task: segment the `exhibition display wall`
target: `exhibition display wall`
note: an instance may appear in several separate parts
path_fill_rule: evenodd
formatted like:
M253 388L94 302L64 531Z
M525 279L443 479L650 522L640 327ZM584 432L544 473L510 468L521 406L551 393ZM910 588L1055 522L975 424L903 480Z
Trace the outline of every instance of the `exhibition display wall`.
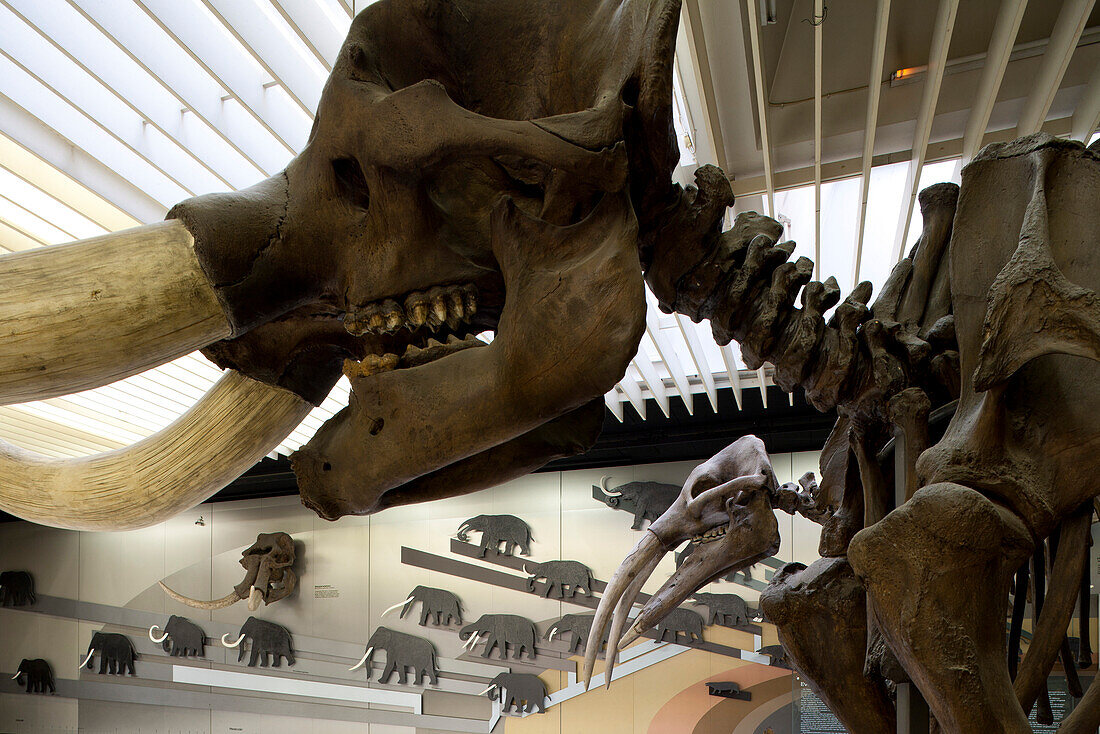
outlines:
M530 475L476 494L327 522L290 497L202 505L145 530L113 533L73 532L19 522L0 525L0 571L27 570L35 582L35 603L0 610L0 732L356 732L407 734L443 731L528 733L596 731L625 734L720 731L753 734L770 726L776 734L790 729L792 695L799 689L780 658L765 654L778 640L773 627L755 618L759 591L782 562L816 560L820 527L801 517L776 512L782 538L780 555L705 590L744 599L746 615L716 608L732 598L708 599L710 606L684 604L688 628L700 620L703 641L668 628L625 652L615 672L615 686L584 691L576 676L584 651L571 630L589 619L604 585L648 525L631 481L682 485L694 463L673 463ZM157 582L188 598L222 600L242 581L242 555L262 533L287 532L294 543L296 590L251 611L245 601L214 610L195 609L171 598ZM482 551L479 515L513 515L531 527L530 556L521 548ZM80 668L96 633L121 634L134 646L133 672L99 673L106 647ZM481 615L509 615L535 623L535 654L503 638L496 647ZM56 681L56 694L26 693L12 678L23 660L46 659ZM818 467L817 452L772 456L778 481L789 482ZM572 560L589 570L593 581L547 588L558 568L535 563ZM417 586L449 592L461 602L461 620L426 613L441 602L424 589L401 610ZM426 671L383 671L390 650L402 655L435 654ZM673 572L675 559L669 553L643 590L651 593ZM550 697L522 696L519 687L540 681ZM196 653L195 633L173 614L199 626L204 643ZM258 656L255 650L286 643L291 651ZM623 495L609 507L606 491ZM238 648L226 647L248 631ZM253 630L266 621L279 627Z

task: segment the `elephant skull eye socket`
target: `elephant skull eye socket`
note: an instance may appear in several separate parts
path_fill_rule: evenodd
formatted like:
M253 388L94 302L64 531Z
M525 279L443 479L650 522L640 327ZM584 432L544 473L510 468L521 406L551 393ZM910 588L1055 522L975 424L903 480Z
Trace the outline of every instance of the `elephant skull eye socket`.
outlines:
M350 203L362 209L368 209L370 198L369 189L360 165L356 159L348 157L346 158L338 158L332 161L332 166L338 189L342 197Z

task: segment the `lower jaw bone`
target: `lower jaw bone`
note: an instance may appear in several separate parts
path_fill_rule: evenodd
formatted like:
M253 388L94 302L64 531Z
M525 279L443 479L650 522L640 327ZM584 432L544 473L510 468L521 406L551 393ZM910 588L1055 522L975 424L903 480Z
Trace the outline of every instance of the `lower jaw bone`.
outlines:
M494 251L504 275L507 295L496 341L484 348L468 349L416 368L391 371L353 380L350 405L333 418L292 459L304 503L326 518L377 511L384 492L498 446L600 396L622 376L644 328L644 296L636 245L636 228L629 205L623 196L607 196L585 222L561 229L524 216L506 201L493 214ZM592 353L576 353L578 343L591 345ZM604 294L593 304L592 293Z

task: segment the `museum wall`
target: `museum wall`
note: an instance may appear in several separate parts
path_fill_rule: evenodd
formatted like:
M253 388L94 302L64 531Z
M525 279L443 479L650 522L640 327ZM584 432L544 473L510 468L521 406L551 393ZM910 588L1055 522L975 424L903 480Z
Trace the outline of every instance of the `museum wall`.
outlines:
M501 572L523 580L523 571L455 552L455 532L463 520L481 514L514 514L528 523L534 533L530 560L575 559L589 566L595 579L606 581L640 537L628 513L610 509L592 496L603 476L611 488L636 479L681 484L694 464L672 463L605 469L534 474L473 495L327 522L290 497L201 505L164 523L131 533L81 533L22 523L0 524L0 569L32 572L39 601L30 607L0 609L0 732L366 732L384 734L442 731L488 731L497 709L478 693L501 668L499 660L464 651L455 627L418 626L419 606L401 620L395 612L380 616L418 584L452 590L462 600L465 623L485 613L513 613L535 621L541 637L558 617L591 609L496 584ZM678 646L676 653L617 680L609 691L601 688L550 705L545 714L504 718L493 731L511 734L594 731L617 733L705 732L720 731L751 734L784 718L794 691L788 670L708 650ZM291 632L297 657L294 667L249 668L215 640L226 632L232 639L250 614L244 602L212 612L191 608L169 599L156 583L161 580L183 595L209 600L225 596L242 579L241 552L262 532L289 532L297 548L298 589L292 596L257 610L254 616L280 624ZM367 688L364 672L347 670L360 656L371 633L381 625L429 639L435 645L441 677L439 687L371 683L368 688L422 696L419 715L398 695L392 703L354 701L294 688L304 681ZM96 630L126 633L139 653L135 677L103 675L78 667ZM171 658L147 636L148 624L163 625L173 613L195 621L209 638L204 659ZM776 561L815 560L819 529L808 521L777 513L783 542ZM283 692L232 688L223 681L206 685L179 682L180 668L235 672L279 680ZM538 674L551 694L575 684L577 657L540 653L537 663L516 665L513 669ZM716 649L753 651L777 641L772 627L758 622L759 632L707 626L703 638ZM49 660L58 683L58 695L24 694L10 679L22 658ZM714 583L709 591L739 594L755 609L759 589L778 564L754 566L752 581ZM772 456L781 483L816 469L817 453ZM753 694L751 702L708 696L705 681L734 681ZM653 592L675 567L670 553L644 590Z

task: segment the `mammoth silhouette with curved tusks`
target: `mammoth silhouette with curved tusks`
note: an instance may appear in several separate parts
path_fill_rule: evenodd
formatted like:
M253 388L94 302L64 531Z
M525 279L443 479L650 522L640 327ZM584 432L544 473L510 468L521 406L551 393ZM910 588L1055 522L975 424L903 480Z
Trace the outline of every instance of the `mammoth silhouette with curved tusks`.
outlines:
M225 647L239 647L238 662L243 660L245 650L241 643L247 638L251 649L248 667L255 667L259 659L260 667L267 667L269 654L272 660L271 667L280 667L281 658L286 658L289 666L295 665L295 658L291 646L291 635L287 629L277 624L255 618L250 616L240 629L239 636L235 642L228 642L224 634L220 640Z
M481 557L485 556L490 548L503 555L513 555L517 546L523 555L530 555L531 531L529 525L519 518L511 515L480 515L468 519L461 524L457 532L457 538L466 543L470 531L481 532ZM500 548L501 544L505 545L502 552Z
M592 576L589 568L578 561L566 560L553 560L535 564L523 563L524 572L530 574L528 580L528 590L534 592L536 581L544 577L547 583L543 595L548 599L555 590L554 598L564 598L567 586L570 598L574 597L579 589L585 596L592 596Z
M434 626L449 626L453 624L462 624L461 600L452 592L442 589L418 585L409 594L406 600L390 607L383 612L381 617L401 607L399 618L403 618L416 602L421 602L421 614L419 622L419 626L427 626L428 619L434 616ZM441 621L445 618L446 622Z
M539 713L545 713L545 701L547 694L545 685L539 677L533 674L504 672L499 674L493 678L489 686L481 693L488 694L490 700L495 699L500 702L502 713L509 713L514 707L517 713L530 713L535 710Z
M604 476L599 485L593 485L593 490L598 490L602 496L600 500L609 507L633 513L634 518L631 530L640 530L645 520L654 521L666 512L679 495L682 488L676 485L650 481L631 481L610 490L607 486L607 481L610 477Z
M158 638L156 631L158 627L154 625L149 628L149 637L151 641L162 645L163 650L172 656L185 657L204 657L205 634L202 629L186 618L172 615Z
M0 574L0 606L6 607L11 606L25 606L34 604L36 600L33 578L29 572L23 571L5 571Z
M742 626L751 622L754 615L749 609L745 601L739 596L735 594L718 594L695 592L691 597L698 604L708 609L708 625L718 624L728 627Z
M703 635L704 619L696 612L678 607L672 609L666 616L657 623L656 628L659 642L667 640L675 643L681 632L686 638L686 642L703 641Z
M570 632L573 637L569 647L570 654L584 648L590 635L594 614L565 614L553 624L544 637L551 642L557 634L563 637ZM606 633L604 638L606 642Z
M465 646L471 653L480 640L484 640L483 658L489 657L494 646L499 646L499 658L506 659L508 646L511 646L513 658L519 659L526 648L528 659L536 659L535 641L538 635L535 625L532 621L521 616L506 614L484 614L477 620L461 629L459 635L461 640L467 641Z
M52 670L48 662L43 659L23 659L19 665L16 674L13 678L18 685L26 685L25 693L46 693L48 689L51 694L56 692Z
M354 671L361 666L366 666L367 680L371 680L371 662L376 651L385 651L387 660L386 665L378 679L379 683L386 683L395 671L398 675L398 682L402 685L406 684L406 670L410 667L413 671L413 685L419 685L426 675L431 685L436 685L438 681L435 649L431 642L425 639L379 626L373 633L367 643L367 648L363 656L357 664L348 670Z
M94 632L89 646L87 656L80 665L92 670L92 658L97 652L100 657L98 674L125 674L136 675L134 661L137 655L129 638L124 635L117 633Z

